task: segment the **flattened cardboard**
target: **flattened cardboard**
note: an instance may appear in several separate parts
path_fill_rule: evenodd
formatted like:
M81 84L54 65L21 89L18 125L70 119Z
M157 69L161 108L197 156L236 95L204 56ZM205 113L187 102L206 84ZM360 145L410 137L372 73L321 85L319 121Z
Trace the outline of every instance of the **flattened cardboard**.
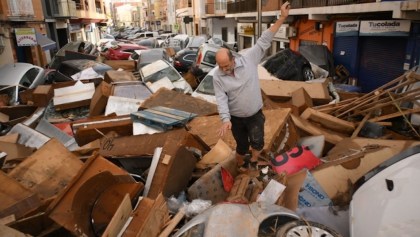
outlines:
M17 180L25 187L39 195L41 200L45 201L57 195L60 191L64 189L70 181L77 173L79 171L83 164L78 158L64 147L59 141L53 138L33 154L26 159L10 172L9 171L8 176Z
M200 169L205 169L205 168L213 166L223 161L229 157L231 156L232 150L223 140L219 139L219 140L215 146L206 154L200 160L197 164L196 167Z
M5 142L0 141L0 150L1 152L5 152L7 155L3 163L3 164L11 162L16 164L19 163L26 158L31 155L32 155L35 150L34 148L28 147L20 144Z

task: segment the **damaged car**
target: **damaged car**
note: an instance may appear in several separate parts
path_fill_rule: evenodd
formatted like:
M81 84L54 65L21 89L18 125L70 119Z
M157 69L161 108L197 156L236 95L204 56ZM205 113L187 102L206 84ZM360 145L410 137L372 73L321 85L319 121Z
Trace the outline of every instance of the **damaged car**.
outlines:
M45 80L45 69L38 66L27 63L15 63L11 64L5 64L0 67L0 74L2 75L2 79L0 81L0 94L6 94L9 100L9 105L15 105L19 104L19 92L28 89L32 89L39 85L44 84Z
M175 237L185 237L189 236L202 237L236 236L247 237L267 236L284 237L318 236L333 237L340 237L341 235L327 226L313 222L303 222L300 217L290 210L280 206L263 202L255 202L251 204L241 204L223 203L213 206L202 213L196 216L181 228L178 232L173 235ZM315 234L317 235L309 235L311 233Z
M158 60L143 67L139 71L142 81L146 83L148 82L155 83L160 80L164 79L168 79L172 83L176 90L179 90L190 94L193 92L190 85L179 73L171 64L164 60Z
M262 65L274 76L278 78L283 80L302 81L306 81L315 79L310 62L303 56L298 52L294 51L290 49L284 49L273 55L268 58Z

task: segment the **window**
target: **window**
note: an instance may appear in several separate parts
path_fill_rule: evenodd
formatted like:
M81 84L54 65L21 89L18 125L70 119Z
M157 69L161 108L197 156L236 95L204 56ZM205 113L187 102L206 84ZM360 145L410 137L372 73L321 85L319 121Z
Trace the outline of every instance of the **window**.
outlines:
M222 10L226 10L227 8L227 4L226 0L215 0L215 10L217 11Z
M12 16L34 16L34 12L32 2L31 0L8 0L8 4L10 13Z
M184 60L187 61L194 62L196 57L196 54L186 54L188 55L184 56Z
M75 0L76 8L78 10L82 10L82 5L81 0Z
M205 55L203 59L203 62L205 62L209 63L213 65L217 64L216 63L215 57L216 53L212 51L208 51Z

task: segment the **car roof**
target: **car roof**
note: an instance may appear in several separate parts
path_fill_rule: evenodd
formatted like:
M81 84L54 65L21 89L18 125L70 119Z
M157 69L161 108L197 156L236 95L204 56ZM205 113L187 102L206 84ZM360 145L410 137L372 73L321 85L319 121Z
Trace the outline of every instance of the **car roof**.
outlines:
M0 73L1 77L0 84L1 86L18 85L20 80L24 74L28 71L33 68L37 68L41 70L42 70L42 68L32 64L26 63L15 63L11 64L5 64L0 66Z
M146 77L168 67L170 67L169 63L168 63L165 61L160 59L141 68L140 71L142 71L143 75Z

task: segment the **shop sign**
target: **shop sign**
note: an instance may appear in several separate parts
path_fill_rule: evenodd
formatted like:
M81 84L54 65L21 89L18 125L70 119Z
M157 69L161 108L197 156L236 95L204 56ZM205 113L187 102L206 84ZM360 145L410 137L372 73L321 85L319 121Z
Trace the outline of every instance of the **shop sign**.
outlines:
M254 31L253 24L251 23L238 23L238 34L254 35Z
M347 36L358 36L359 34L359 30L360 22L358 21L346 21L344 22L336 22L336 26L335 33L336 37Z
M411 23L410 21L406 20L383 20L381 21L361 21L360 32L360 36L408 36L410 31Z
M15 28L15 32L17 44L17 46L36 46L37 44L37 40L35 30L34 28Z

